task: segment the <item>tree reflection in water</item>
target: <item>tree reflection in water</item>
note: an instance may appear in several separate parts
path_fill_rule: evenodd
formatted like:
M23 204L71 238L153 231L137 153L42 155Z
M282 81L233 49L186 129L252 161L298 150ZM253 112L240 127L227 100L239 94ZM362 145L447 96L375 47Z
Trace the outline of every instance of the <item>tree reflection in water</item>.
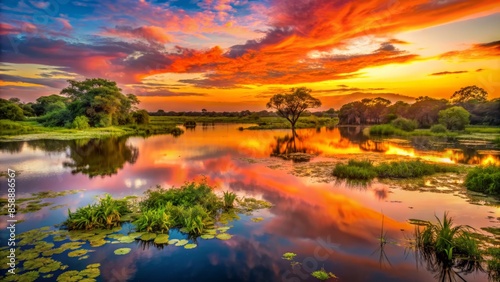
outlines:
M309 145L313 145L307 142L310 137L307 133L305 133L299 136L295 130L292 130L292 134L287 134L281 137L279 136L274 136L275 142L272 143L272 147L271 156L286 156L292 154L302 153L303 154L316 155L321 152L317 149Z
M91 178L98 176L110 176L117 173L120 168L121 170L126 162L134 164L138 156L138 148L126 144L127 138L108 138L104 139L76 140L70 143L69 148L70 148L68 156L72 160L63 163L63 167L68 167L72 169L72 174L82 173L87 175Z

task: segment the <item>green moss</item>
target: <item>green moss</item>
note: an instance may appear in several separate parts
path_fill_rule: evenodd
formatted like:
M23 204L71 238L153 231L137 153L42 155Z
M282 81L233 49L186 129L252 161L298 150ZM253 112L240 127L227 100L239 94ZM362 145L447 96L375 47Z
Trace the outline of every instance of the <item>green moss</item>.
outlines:
M283 259L288 260L293 260L296 256L296 254L291 252L287 252L283 254L282 257Z

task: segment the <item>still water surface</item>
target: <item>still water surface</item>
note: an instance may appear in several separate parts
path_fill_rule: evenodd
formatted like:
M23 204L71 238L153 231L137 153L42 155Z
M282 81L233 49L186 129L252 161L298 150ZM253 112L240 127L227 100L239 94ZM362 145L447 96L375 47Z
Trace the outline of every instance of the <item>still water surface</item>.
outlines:
M114 256L113 251L121 244L108 244L98 248L83 262L62 256L57 258L74 269L83 269L88 263L101 262L101 275L98 280L106 281L319 281L309 275L312 271L322 268L335 274L339 281L434 281L439 272L428 271L425 261L417 261L406 240L413 235L413 226L406 222L411 218L431 220L448 210L458 224L468 224L476 228L491 226L499 227L500 207L487 200L472 201L467 193L456 189L460 177L443 175L435 190L404 190L405 183L373 183L365 188L334 181L329 174L335 162L351 158L381 161L418 157L424 160L470 164L498 162L498 152L486 147L449 143L445 140L418 138L411 140L368 140L359 128L312 129L298 130L295 138L288 130L240 131L235 124L198 127L178 137L164 135L148 137L111 138L102 140L59 141L49 140L0 143L0 158L3 171L8 167L20 171L17 181L18 198L34 192L53 190L86 189L76 194L49 200L55 204L65 204L66 208L51 210L47 207L37 212L17 216L25 221L17 225L19 233L35 228L60 224L67 217L67 208L75 209L95 201L95 196L109 193L116 197L131 195L141 196L146 189L159 184L165 187L179 186L188 181L204 178L219 191L231 190L239 195L264 199L276 205L270 209L258 211L251 216L240 215L240 219L231 223L233 238L227 241L198 239L198 247L191 250L170 246L159 248L138 243L125 245L133 250L126 256ZM286 152L303 152L317 155L310 163L294 163L270 156ZM286 252L295 252L301 265L294 267L280 257ZM487 281L487 274L479 272L463 275L467 281ZM380 238L382 219L388 242L381 249ZM1 217L2 241L6 242L5 217ZM170 238L185 238L183 234L171 229ZM257 223L249 219L259 215L265 219ZM447 189L446 183L455 184L455 189ZM127 232L132 226L126 225L122 232Z

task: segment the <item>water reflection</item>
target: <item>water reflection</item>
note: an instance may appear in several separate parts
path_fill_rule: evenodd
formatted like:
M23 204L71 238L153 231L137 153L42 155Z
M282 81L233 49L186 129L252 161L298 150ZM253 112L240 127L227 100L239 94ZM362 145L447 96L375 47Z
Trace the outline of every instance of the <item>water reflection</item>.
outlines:
M71 174L83 173L91 178L97 176L110 176L117 173L119 169L122 169L125 163L133 164L136 162L139 152L137 148L131 145L127 145L126 142L127 138L109 138L105 139L77 140L69 144L70 150L68 156L71 160L63 163L63 167L71 168Z

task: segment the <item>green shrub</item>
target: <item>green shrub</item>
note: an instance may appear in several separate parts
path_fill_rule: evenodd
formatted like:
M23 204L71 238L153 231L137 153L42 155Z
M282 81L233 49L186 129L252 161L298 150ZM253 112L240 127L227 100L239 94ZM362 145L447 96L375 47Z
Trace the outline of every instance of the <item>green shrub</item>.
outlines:
M400 131L400 130L389 124L383 124L381 125L375 125L370 127L369 131L370 135L374 135L385 136L394 135Z
M59 110L50 112L43 116L39 118L39 122L48 127L63 127L65 126L67 122L71 122L73 119L72 113L67 109L63 109Z
M462 107L458 106L453 107L439 111L439 122L445 125L447 129L452 130L464 130L465 126L470 124L470 114L467 110Z
M436 124L431 126L430 131L434 133L446 133L447 131L446 127L444 125L440 124Z
M136 226L136 230L140 232L150 232L163 233L168 232L169 228L173 225L173 223L169 214L165 212L165 208L160 208L156 209L147 210L143 211L137 220L132 223Z
M136 124L149 124L150 122L150 117L147 111L145 110L138 110L132 113L133 120L134 120Z
M370 180L378 176L371 161L363 161L349 160L348 164L337 164L333 171L333 176L344 179L363 180Z
M392 125L397 128L408 132L414 131L417 127L417 123L416 121L400 117L392 121L391 124Z
M101 198L98 204L94 204L79 208L73 213L68 210L68 218L63 224L70 230L89 230L103 228L111 228L120 224L120 220L123 215L130 212L130 210L127 206L126 200L113 200L108 193L105 198Z
M76 129L82 130L90 128L89 127L89 121L87 117L82 115L75 118L72 124L72 127Z
M481 167L476 167L470 171L466 177L465 182L465 186L470 190L483 193L495 195L500 195L500 166L492 165Z

